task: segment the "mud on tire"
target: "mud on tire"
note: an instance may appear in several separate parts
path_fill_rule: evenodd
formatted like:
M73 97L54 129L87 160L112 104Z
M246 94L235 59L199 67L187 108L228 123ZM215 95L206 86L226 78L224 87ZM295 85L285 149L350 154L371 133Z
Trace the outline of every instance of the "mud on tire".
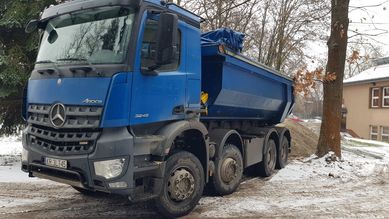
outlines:
M166 163L164 181L160 195L156 198L155 203L158 210L167 218L173 218L186 215L194 209L202 195L204 187L204 173L203 168L199 160L191 153L183 151L180 151L169 157Z
M224 147L220 159L217 159L215 164L216 170L213 177L211 177L211 181L210 183L212 187L214 192L218 195L227 195L232 193L236 190L240 183L243 173L243 159L240 151L235 145L229 144Z
M267 177L271 176L274 172L277 160L277 149L275 141L273 139L269 139L266 144L265 147L262 161L259 165L259 172L261 176Z
M281 169L285 167L287 164L288 157L290 145L290 141L284 136L282 139L280 146L278 147L277 160L276 167L277 169Z

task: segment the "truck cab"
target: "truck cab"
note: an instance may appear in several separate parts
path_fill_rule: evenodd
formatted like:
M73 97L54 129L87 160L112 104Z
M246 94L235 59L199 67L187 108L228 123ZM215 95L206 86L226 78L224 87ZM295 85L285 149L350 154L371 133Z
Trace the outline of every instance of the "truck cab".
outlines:
M29 32L39 29L41 40L35 67L31 74L26 91L23 116L27 122L23 135L22 169L32 177L40 177L68 184L82 193L98 191L128 196L131 201L157 199L157 207L165 216L174 217L185 215L195 207L203 192L204 184L211 182L220 194L229 194L238 187L244 168L272 158L261 165L268 176L283 157L279 155L283 145L283 153L288 153L290 145L290 133L286 130L273 127L263 128L266 122L248 122L244 120L206 117L207 111L206 100L201 102L203 63L201 42L200 17L176 5L157 0L75 0L45 9L38 20L32 20L25 29ZM287 98L284 102L271 102L280 110L283 120L292 107L292 87L289 83L279 98ZM247 126L261 126L262 130L245 130ZM239 126L233 129L238 120Z

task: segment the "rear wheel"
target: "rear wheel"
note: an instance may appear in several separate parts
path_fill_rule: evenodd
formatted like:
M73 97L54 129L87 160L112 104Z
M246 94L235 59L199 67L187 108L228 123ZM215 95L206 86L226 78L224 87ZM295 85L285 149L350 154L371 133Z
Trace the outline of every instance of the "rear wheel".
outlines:
M243 171L243 161L242 156L240 151L235 145L230 144L223 147L223 152L220 158L216 160L216 170L214 176L211 178L214 191L219 195L227 195L232 193L236 190L240 183L242 177Z
M279 169L280 169L284 168L287 164L288 157L290 145L289 139L284 136L280 145L278 152L276 168Z
M167 159L162 191L156 200L156 205L159 211L165 216L169 218L173 218L183 216L189 213L196 206L202 195L204 187L204 175L203 168L198 158L188 152L182 151L172 155L172 156Z
M273 139L269 139L266 144L265 147L263 158L263 159L259 166L259 170L261 175L266 177L271 176L274 172L276 166L277 158L277 149L275 141Z

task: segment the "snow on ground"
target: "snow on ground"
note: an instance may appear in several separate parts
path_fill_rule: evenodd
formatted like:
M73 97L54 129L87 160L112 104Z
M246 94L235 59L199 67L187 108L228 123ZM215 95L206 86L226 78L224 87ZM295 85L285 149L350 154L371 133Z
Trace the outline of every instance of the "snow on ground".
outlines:
M6 137L0 137L0 155L16 155L21 154L22 149L21 138L20 136L10 136Z
M279 171L270 181L296 180L314 178L318 176L340 178L344 180L348 180L362 176L367 176L373 172L376 165L387 165L389 162L389 143L354 138L348 137L344 137L342 144L343 150L341 161L328 162L326 157L318 159L315 155L301 160L294 160L289 163L287 167ZM0 182L20 182L37 179L28 178L26 173L20 171L20 155L22 146L20 136L12 136L0 138Z
M349 138L343 142L342 147L348 150L343 150L341 160L337 159L331 152L322 158L313 155L307 158L291 161L285 168L280 170L269 180L262 182L257 178L243 182L236 195L221 197L206 197L200 200L201 212L199 216L215 218L271 216L278 216L285 217L286 212L291 211L286 217L307 217L323 216L331 212L336 212L330 217L361 217L362 211L365 216L380 217L383 213L380 209L388 202L386 198L380 201L380 197L385 194L388 189L386 176L389 171L389 144ZM346 208L350 204L355 207L351 210ZM245 192L245 187L249 187L250 192ZM205 207L209 205L217 206L213 208ZM380 153L381 157L373 156Z
M342 159L336 159L331 152L326 156L319 158L315 155L309 157L301 160L294 160L289 163L287 167L279 171L270 181L295 180L314 178L319 176L324 177L330 177L339 178L346 181L360 177L364 177L372 175L377 166L381 166L386 170L389 166L389 143L361 139L346 137L342 142Z
M49 183L52 182L47 180L36 178L30 178L27 173L23 172L21 169L21 165L20 161L19 161L11 163L3 164L0 163L0 183L35 183L39 182L40 183Z
M236 192L230 195L222 197L204 196L197 207L188 218L275 217L303 217L323 218L340 217L382 218L389 213L386 207L389 205L389 199L386 195L389 190L389 144L345 137L342 143L343 151L341 160L336 159L330 154L322 158L318 158L314 155L302 159L292 160L284 169L280 170L272 177L266 179L257 177L244 181ZM99 205L100 199L85 201L82 196L75 196L75 192L68 187L48 181L34 178L28 178L27 174L20 170L20 162L13 163L9 162L0 163L0 212L0 216L10 211L17 212L13 217L17 219L18 215L26 216L22 213L29 208L44 217L48 213L61 217L87 215L91 216L96 209L119 216L128 216L134 210L140 210L135 206L131 211L123 211L123 204L117 204L116 199L103 199L103 204ZM21 146L20 139L10 137L0 140L0 147L6 146L11 155L0 155L0 159L11 161L20 153ZM143 217L150 217L150 210L146 209ZM27 196L32 192L36 192L40 196ZM80 203L85 203L85 209L77 207ZM66 207L61 207L64 201L67 203ZM68 210L76 207L78 211ZM37 184L44 183L45 187ZM59 193L57 188L62 188Z
M348 144L349 142L350 146L378 146L385 147L389 148L389 143L377 141L371 140L362 139L349 137L344 137Z
M28 173L22 172L21 169L21 157L22 145L20 136L9 136L7 137L1 137L0 140L0 183L23 182L50 182L42 179L28 177ZM1 207L1 201L0 204Z
M330 153L326 156L318 159L316 155L312 155L311 157L301 160L297 160L291 161L286 168L279 171L271 180L272 181L299 180L306 179L310 179L319 177L328 178L339 178L343 181L349 181L361 177L365 177L373 174L375 169L377 165L388 165L389 161L385 161L369 157L363 157L347 151L343 151L342 155L342 159L337 161L332 161L332 156Z
M13 198L12 200L10 199L0 199L0 207L3 208L8 207L12 207L28 205L39 203L41 203L47 201L47 199L38 198L30 199Z
M320 123L323 121L319 119L305 119L301 121L304 121L302 122L309 123Z

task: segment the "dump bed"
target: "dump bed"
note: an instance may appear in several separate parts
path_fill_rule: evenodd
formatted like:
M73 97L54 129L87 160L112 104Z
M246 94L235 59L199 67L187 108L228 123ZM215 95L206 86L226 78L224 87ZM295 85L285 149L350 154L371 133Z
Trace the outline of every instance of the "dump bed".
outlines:
M268 125L280 123L286 118L291 111L294 104L293 87L293 83L292 79L279 73L272 69L227 49L222 44L208 41L202 43L202 91L208 93L209 97L207 104L208 110L208 114L201 119L226 120L257 120Z

